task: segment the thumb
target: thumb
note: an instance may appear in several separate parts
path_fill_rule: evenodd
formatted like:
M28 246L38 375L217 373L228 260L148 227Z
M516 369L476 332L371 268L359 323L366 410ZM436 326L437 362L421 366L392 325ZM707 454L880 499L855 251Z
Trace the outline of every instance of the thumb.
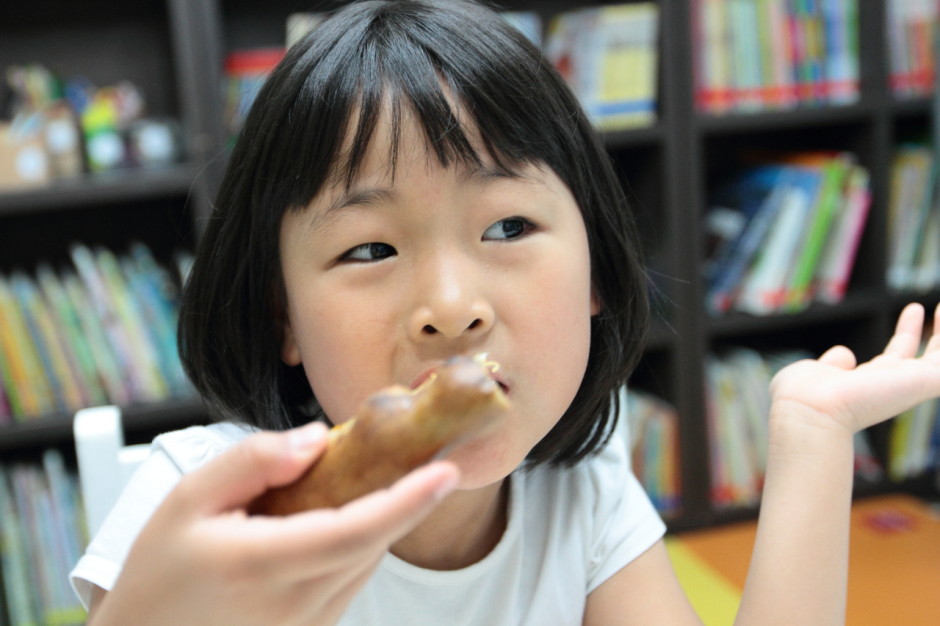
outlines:
M850 370L856 367L857 363L855 355L849 348L839 345L828 349L824 354L819 357L818 362L845 370Z
M185 476L171 495L176 495L188 503L188 509L206 514L213 514L246 507L252 500L270 488L287 484L297 479L325 450L328 438L326 427L321 423L311 423L296 429L284 432L263 432L255 434L234 446L194 472Z

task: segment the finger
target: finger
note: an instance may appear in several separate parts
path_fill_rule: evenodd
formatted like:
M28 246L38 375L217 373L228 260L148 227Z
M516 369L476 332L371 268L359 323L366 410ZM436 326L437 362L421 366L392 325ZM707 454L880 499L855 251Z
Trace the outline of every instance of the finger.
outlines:
M910 358L916 356L920 344L920 340L923 329L925 313L923 306L917 303L911 303L906 306L899 316L894 335L890 339L883 354L902 358Z
M328 562L349 562L371 557L388 549L390 545L412 530L443 498L455 488L459 478L459 472L453 463L446 461L435 461L408 474L389 488L374 492L337 509L321 509L280 518L257 518L257 524L265 529L256 538L262 541L268 556L296 564L302 570L314 575Z
M327 442L327 429L322 423L313 423L285 432L265 432L254 434L217 457L198 470L185 476L171 495L186 500L194 510L210 514L244 507L252 500L269 488L286 484L296 479L322 454Z
M933 333L925 348L925 354L940 354L940 304L938 304L934 312L933 327Z
M421 521L442 499L456 488L460 475L455 463L444 461L437 461L426 465L408 474L386 490L381 490L348 504L341 509L341 514L350 525L349 527L368 534L374 533L382 536L389 545L403 536Z
M856 367L857 361L853 352L848 348L844 346L836 346L831 348L819 357L818 361L823 364L846 370L852 369Z

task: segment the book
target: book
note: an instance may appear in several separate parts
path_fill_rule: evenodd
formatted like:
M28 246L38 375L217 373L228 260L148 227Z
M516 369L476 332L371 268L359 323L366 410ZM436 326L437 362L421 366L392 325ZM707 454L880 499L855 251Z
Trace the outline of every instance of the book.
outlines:
M935 205L933 209L926 218L926 223L923 229L923 239L915 263L911 284L912 290L926 292L940 287L940 207Z
M693 24L693 38L696 43L696 53L693 63L697 70L695 95L696 105L700 110L712 113L725 113L734 107L734 97L731 83L732 79L728 52L730 35L729 21L727 17L728 5L725 0L694 0L692 4Z
M4 351L7 357L12 375L12 388L16 390L16 394L22 409L21 417L42 415L52 410L54 405L49 384L42 366L23 313L17 303L13 290L7 277L0 275L0 308L4 321L2 332L4 339Z
M694 88L697 109L707 113L745 112L794 107L798 105L845 104L856 102L859 96L858 0L694 0L692 4L695 79Z
M86 292L89 296L88 301L91 306L89 313L99 320L107 341L107 348L114 357L122 377L126 380L130 398L152 398L148 373L139 366L134 349L138 347L133 338L133 329L126 326L125 298L119 290L111 289L109 283L97 261L95 254L89 247L81 244L74 244L70 249L70 255Z
M845 297L871 204L870 178L867 169L859 165L854 165L849 173L846 188L844 209L838 219L833 236L826 249L820 263L820 267L814 279L814 290L816 299L827 304L835 304L841 302Z
M894 419L891 426L888 447L888 472L892 480L899 482L919 475L930 468L940 468L940 448L938 448L938 434L940 427L940 400L932 399L909 409Z
M887 280L889 287L898 290L910 289L914 281L916 261L926 228L927 217L933 208L939 167L930 150L922 145L910 144L899 146L893 158L891 174L891 192L888 210L888 230L889 254Z
M227 54L224 61L223 76L223 125L229 135L231 143L241 130L250 108L271 71L282 60L286 49L280 46L270 47L235 50ZM293 41L294 37L300 38L302 28L298 26L295 34L288 25L288 36Z
M739 196L731 202L737 202L748 222L737 239L728 249L724 257L716 260L706 294L706 306L710 313L724 313L732 307L742 280L749 268L775 220L787 190L787 186L778 184L786 170L776 165L749 168L729 184L732 190L737 188ZM734 194L726 190L724 194Z
M168 391L175 395L186 395L191 393L192 389L185 374L179 357L176 333L178 319L176 302L177 290L168 271L158 265L149 249L138 241L130 244L130 254L120 260L123 271L128 280L128 284L139 304L144 328L149 332L154 343L161 373L166 383Z
M135 291L130 288L117 257L112 251L98 246L93 252L93 259L118 318L119 325L123 331L123 337L127 344L127 351L133 355L129 362L137 381L135 399L146 401L155 401L169 396L165 379L161 371L156 347L150 333L145 326L146 320Z
M6 395L3 370L6 366L4 360L5 358L1 351L0 353L0 425L9 424L12 420L12 416L10 407Z
M49 450L43 453L42 465L18 463L0 467L0 532L3 540L0 545L2 559L4 588L11 617L16 624L55 624L64 626L84 623L87 615L69 586L68 575L87 539L81 534L83 526L72 505L79 500L78 489L74 474L66 470L61 453L56 450Z
M82 328L81 321L60 279L51 266L46 263L41 263L36 270L36 279L44 298L49 305L57 331L61 334L65 351L73 373L82 391L84 401L87 406L105 404L108 400L88 338Z
M16 378L13 371L14 366L13 361L16 357L15 348L10 337L12 330L11 323L7 321L4 307L0 303L0 386L2 401L3 422L5 423L25 413L20 397L20 392L17 388Z
M116 358L111 349L109 340L99 318L92 305L81 281L72 269L63 271L60 278L65 293L74 311L78 314L81 331L86 338L94 361L96 371L109 402L121 405L128 404L133 396Z
M812 216L801 240L801 249L798 256L794 258L795 264L786 299L785 309L790 312L795 312L805 309L812 300L813 279L820 259L828 242L833 223L843 204L843 192L848 173L854 162L854 157L848 153L841 153L837 155L812 154L801 157L822 170L818 193L812 211Z
M326 19L327 14L322 12L295 12L288 15L286 22L286 27L285 45L288 49L311 32L321 23Z
M499 15L523 34L537 47L542 48L542 33L543 27L541 18L537 12L533 11L501 11Z
M710 476L711 480L710 496L714 506L721 509L756 505L759 501L767 465L768 421L770 406L769 388L772 378L783 366L808 356L800 351L783 351L761 352L742 346L729 346L720 353L713 352L708 355L705 366L706 421L708 434Z
M24 525L15 503L10 478L4 465L0 463L0 568L2 568L3 590L10 619L13 624L41 624L38 612L34 606L29 574L30 568L29 556L26 551L26 541L24 537Z
M894 94L901 97L911 97L928 95L933 89L935 67L934 58L934 43L937 30L938 5L930 0L894 0L886 4L887 22L886 36L888 43L889 83Z
M634 473L643 486L657 510L666 515L677 511L681 505L681 490L679 478L678 429L678 416L674 407L665 401L645 391L632 388L626 389L621 399L626 409L630 439L631 463Z
M594 125L601 130L618 130L651 123L655 119L658 49L658 7L655 3L645 2L578 9L556 15L550 20L545 45L545 54L571 86Z
M742 277L740 290L733 304L735 309L757 315L765 315L780 311L784 306L788 292L788 285L793 269L793 263L801 242L805 225L809 222L816 200L821 178L818 169L795 166L786 166L778 183L780 205L755 261L749 271Z
M19 300L22 309L31 321L31 329L33 340L41 359L56 401L56 408L62 411L73 412L85 406L87 402L75 373L60 331L62 327L53 319L46 301L42 298L38 287L31 277L22 272L15 272L11 277L11 284Z

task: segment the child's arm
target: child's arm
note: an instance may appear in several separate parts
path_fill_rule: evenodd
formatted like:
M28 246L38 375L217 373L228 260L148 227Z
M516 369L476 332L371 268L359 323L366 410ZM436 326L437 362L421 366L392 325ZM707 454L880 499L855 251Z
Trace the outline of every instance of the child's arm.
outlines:
M918 305L909 305L901 314L894 335L881 355L857 367L853 353L843 347L832 348L817 360L800 361L782 370L773 380L769 458L756 543L738 619L740 623L781 624L844 624L847 581L849 522L853 475L853 433L896 415L921 402L940 395L940 305L934 315L934 330L922 357L917 358L924 321L924 309Z
M882 354L857 367L854 355L845 347L834 347L817 360L804 360L784 368L773 380L768 464L754 553L736 622L743 624L844 624L847 583L849 521L853 476L853 435L857 431L883 421L923 401L940 395L940 305L935 314L933 333L922 356L917 358L924 320L924 309L912 304L901 313L895 333ZM662 545L658 544L624 568L589 596L585 624L647 623L695 623L689 604L682 596Z
M297 478L325 450L325 428L315 424L287 433L262 433L251 437L181 480L140 533L114 586L94 608L89 623L94 626L126 624L236 624L291 623L329 624L335 622L385 553L390 544L409 531L457 482L457 468L448 462L435 462L411 473L389 489L376 492L336 510L321 510L280 518L246 516L245 506L269 487L285 484Z

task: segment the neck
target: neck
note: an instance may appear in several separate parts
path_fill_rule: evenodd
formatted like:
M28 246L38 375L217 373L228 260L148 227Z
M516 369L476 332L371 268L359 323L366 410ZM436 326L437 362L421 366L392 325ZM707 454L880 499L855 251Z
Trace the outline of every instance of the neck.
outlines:
M470 491L458 491L451 494L424 520L413 531L391 546L391 551L395 556L414 565L428 569L441 570L461 569L481 560L494 549L505 531L508 521L508 496L509 478L486 487Z

